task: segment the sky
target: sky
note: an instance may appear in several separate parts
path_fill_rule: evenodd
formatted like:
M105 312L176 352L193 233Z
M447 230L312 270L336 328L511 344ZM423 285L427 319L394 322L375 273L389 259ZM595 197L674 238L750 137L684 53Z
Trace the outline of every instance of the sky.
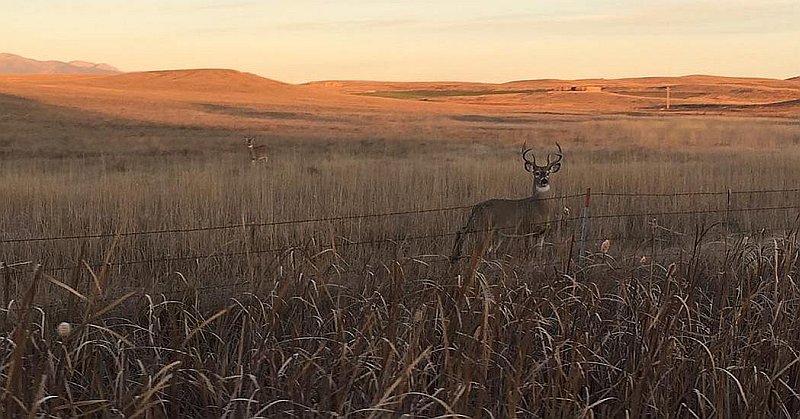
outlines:
M126 71L196 68L232 68L291 83L341 79L412 81L437 80L498 82L547 78L574 79L703 74L784 78L800 75L800 0L574 0L552 1L524 0L151 0L126 0L0 0L0 51L37 59L80 60L108 63Z

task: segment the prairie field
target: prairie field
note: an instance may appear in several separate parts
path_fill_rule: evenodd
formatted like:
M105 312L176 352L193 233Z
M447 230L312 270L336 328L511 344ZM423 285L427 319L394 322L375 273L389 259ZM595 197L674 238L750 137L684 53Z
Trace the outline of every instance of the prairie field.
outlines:
M364 128L352 133L292 127L282 130L130 119L0 94L0 243L3 344L0 348L3 416L75 417L797 417L800 412L800 300L797 235L800 206L800 125L796 119L686 115L664 116L535 116L464 114L456 123L451 116L367 114L350 115L347 124ZM518 154L523 143L535 147L537 159L563 147L563 168L552 176L551 228L541 246L528 246L524 239L487 252L487 243L471 243L465 258L449 263L454 234L465 223L471 205L489 198L529 196L532 182ZM269 161L252 165L242 137L252 135L269 150ZM591 189L590 218L582 241L582 213L587 189Z

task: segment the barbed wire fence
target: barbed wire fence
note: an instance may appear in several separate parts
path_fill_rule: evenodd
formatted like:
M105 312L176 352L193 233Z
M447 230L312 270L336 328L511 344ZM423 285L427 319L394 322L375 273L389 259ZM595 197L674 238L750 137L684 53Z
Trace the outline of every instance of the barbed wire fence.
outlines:
M783 227L769 226L735 231L741 237L771 234L781 234L797 226L800 207L800 197L781 200L782 204L774 205L736 207L732 205L732 197L800 193L800 188L763 190L678 192L674 193L595 192L578 193L544 198L561 202L583 197L586 211L577 216L562 213L556 218L536 223L527 227L561 225L579 222L581 235L576 239L576 229L553 240L551 245L569 246L568 263L582 264L586 257L586 246L599 242L632 243L637 242L639 247L649 246L645 255L652 258L683 252L675 244L681 240L696 237L699 230L692 232L681 231L658 221L663 218L690 216L718 216L714 224L721 229L721 240L727 241L731 234L731 215L739 213L769 213L779 211L793 211L793 223L785 222ZM14 259L15 252L7 249L17 245L143 236L170 236L213 231L262 228L369 219L384 219L393 217L434 213L451 213L470 209L474 205L461 205L435 208L417 209L368 214L361 214L274 221L130 231L0 238L0 249L4 249L3 254ZM246 258L269 254L277 255L304 250L303 244L259 248L248 248L238 251L185 254L171 256L91 262L80 258L70 265L43 266L40 271L49 275L58 275L65 272L80 276L80 271L182 262ZM724 197L724 207L704 209L668 210L661 204L657 209L633 212L589 214L590 198L619 199ZM338 242L331 240L329 246L336 249L370 247L386 244L398 246L420 241L450 239L459 234L487 233L482 229L466 231L449 231L355 240L340 237ZM28 267L35 266L43 261L27 260L0 260L0 280L3 286L2 296L6 306L21 287L18 282ZM622 221L638 219L639 231L614 232L613 226L594 225L606 220ZM407 258L425 264L451 264L452 260L439 253ZM251 283L251 279L192 288L196 290L213 290L246 286ZM539 263L527 267L550 267L563 266L564 262L543 261L540 257ZM672 249L657 248L660 243L671 245ZM576 240L581 250L574 255ZM349 270L354 273L363 272L365 268ZM457 257L462 260L473 256L468 254ZM592 230L600 231L594 235L587 234Z

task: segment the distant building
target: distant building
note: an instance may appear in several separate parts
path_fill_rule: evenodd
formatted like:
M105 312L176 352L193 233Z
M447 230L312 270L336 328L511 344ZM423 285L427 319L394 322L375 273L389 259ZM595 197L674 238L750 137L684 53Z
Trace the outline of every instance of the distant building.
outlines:
M585 92L602 92L602 86L584 86L571 85L567 86L561 86L556 88L552 90L559 91Z

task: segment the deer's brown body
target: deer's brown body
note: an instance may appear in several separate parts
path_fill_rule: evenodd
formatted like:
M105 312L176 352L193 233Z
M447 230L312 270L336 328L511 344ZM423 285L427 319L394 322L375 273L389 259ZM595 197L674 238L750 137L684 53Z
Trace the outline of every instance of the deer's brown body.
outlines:
M481 202L472 207L468 220L462 229L457 233L451 256L451 261L455 262L461 257L465 238L469 235L475 238L474 244L488 243L490 248L497 248L506 238L515 237L525 237L527 241L531 237L543 237L549 226L549 218L552 212L551 207L549 175L558 171L563 155L559 145L558 152L548 155L548 163L542 167L535 164L535 157L530 161L527 156L531 149L523 150L522 155L525 165L525 169L532 174L534 182L533 189L531 196L520 199L492 199ZM557 159L551 161L553 154Z
M251 137L245 137L245 141L250 154L252 164L256 164L258 162L262 162L266 163L268 157L267 147L263 145L255 145L255 139Z

